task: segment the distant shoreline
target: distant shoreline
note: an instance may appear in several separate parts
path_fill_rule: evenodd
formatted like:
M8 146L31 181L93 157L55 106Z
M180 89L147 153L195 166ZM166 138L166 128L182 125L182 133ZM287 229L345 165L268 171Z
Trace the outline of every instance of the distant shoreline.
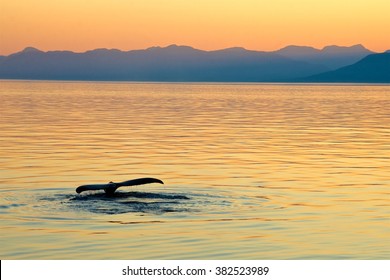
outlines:
M319 85L346 86L353 86L357 85L362 86L366 85L373 86L389 86L390 82L383 83L357 82L298 82L207 82L179 81L175 82L171 81L126 81L104 80L59 80L29 79L1 79L0 77L0 82L18 82L35 83L39 82L46 83L96 83L109 84L113 83L124 84L181 84L196 85L200 84L211 85L287 85L309 85Z
M156 47L143 50L126 51L99 49L83 53L76 53L68 51L61 51L45 52L29 47L20 52L7 56L0 56L0 79L37 80L81 81L135 82L206 83L343 83L390 83L390 53L374 53L360 45L348 47L329 46L321 50L308 47L290 46L273 52L250 51L243 48L230 48L214 51L205 51L186 46L172 45L164 48Z

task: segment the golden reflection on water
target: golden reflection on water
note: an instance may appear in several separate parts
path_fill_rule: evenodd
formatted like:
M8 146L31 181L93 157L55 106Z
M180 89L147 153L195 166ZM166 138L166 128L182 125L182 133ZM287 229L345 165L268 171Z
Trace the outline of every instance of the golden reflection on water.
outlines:
M390 255L389 227L390 185L390 86L344 85L201 84L161 84L0 81L1 116L0 121L0 198L1 258L10 259L298 259L388 259ZM77 195L74 190L80 184L120 181L152 175L163 180L165 185L149 185L122 189L118 196L109 199L100 193L96 194Z

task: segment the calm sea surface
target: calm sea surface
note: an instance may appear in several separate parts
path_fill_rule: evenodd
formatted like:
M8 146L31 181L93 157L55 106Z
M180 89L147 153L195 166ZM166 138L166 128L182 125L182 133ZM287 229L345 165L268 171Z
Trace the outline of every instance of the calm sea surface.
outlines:
M0 81L0 259L390 259L390 86L233 84L160 84ZM120 188L114 197L106 197L102 191L76 194L75 187L84 184L118 182L140 177L155 177L164 181L165 185L155 184Z

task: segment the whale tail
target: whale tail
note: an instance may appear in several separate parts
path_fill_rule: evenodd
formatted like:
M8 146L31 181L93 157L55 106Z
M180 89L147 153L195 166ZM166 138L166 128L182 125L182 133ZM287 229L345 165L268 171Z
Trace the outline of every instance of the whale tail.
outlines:
M160 179L153 178L147 177L149 178L140 178L126 181L118 183L111 182L107 184L97 184L83 185L76 188L76 192L79 193L86 191L93 190L104 190L106 194L113 194L119 187L128 186L140 185L152 183L157 183L164 184L163 181L159 180Z

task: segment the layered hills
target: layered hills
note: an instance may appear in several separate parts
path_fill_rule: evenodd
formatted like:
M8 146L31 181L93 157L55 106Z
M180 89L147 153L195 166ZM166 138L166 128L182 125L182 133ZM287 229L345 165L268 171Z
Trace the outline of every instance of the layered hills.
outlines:
M378 70L378 77L388 77L379 72L386 69L387 59L381 54L374 54L361 45L347 47L329 46L320 50L311 47L289 46L279 50L271 52L253 51L238 47L212 51L205 51L186 46L171 45L166 47L153 47L142 50L122 51L115 49L98 49L80 53L68 51L42 51L35 48L29 47L20 52L6 56L0 56L0 79L73 80L112 81L198 82L282 82L305 81L322 81L340 81L332 73L357 63L360 70L375 66L371 63L378 63L382 65ZM361 66L362 60L367 59L373 55L374 59L366 68Z
M390 83L390 52L384 52L386 53L374 54L370 55L364 58L356 63L340 68L336 70L323 73L304 78L300 81L305 82L317 82L360 83Z

